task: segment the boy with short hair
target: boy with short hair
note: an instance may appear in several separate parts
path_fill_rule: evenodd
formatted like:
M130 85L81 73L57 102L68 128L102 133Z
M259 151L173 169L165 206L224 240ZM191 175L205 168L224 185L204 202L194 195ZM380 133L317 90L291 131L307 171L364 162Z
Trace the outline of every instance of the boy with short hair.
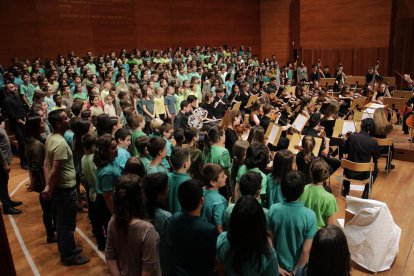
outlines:
M180 275L214 275L215 266L216 244L218 233L214 225L207 223L204 219L200 218L201 210L204 203L202 184L197 180L190 179L182 183L178 189L178 199L183 211L173 215L168 230L168 240L172 246L175 259L175 274Z
M137 139L143 136L147 136L146 135L143 131L143 130L145 126L145 120L143 116L139 114L134 114L131 121L131 127L132 131L133 131L131 136L132 148L132 152L133 156L137 156L138 154L137 148L136 147L136 143Z
M284 274L296 271L299 267L303 267L308 261L313 238L317 231L316 224L316 217L313 211L305 207L299 199L303 192L306 180L304 174L298 171L292 171L287 173L282 181L281 188L285 201L271 206L268 215L268 228L270 233L273 237L273 245L277 254L279 262L279 274Z
M258 200L260 199L261 185L262 177L260 173L252 171L249 171L242 176L240 180L239 186L241 197L249 195L254 196ZM230 217L236 203L231 203L224 212L223 217L223 225L225 229L228 229L230 222ZM268 211L267 208L263 207L264 214L267 218Z
M188 119L187 115L190 110L191 110L191 106L189 102L186 100L185 100L181 102L180 106L181 110L180 111L176 117L174 121L174 129L183 128L183 129L188 128Z
M210 163L205 165L202 172L202 176L205 188L204 189L204 196L205 200L204 205L202 212L202 216L208 222L216 226L219 233L223 232L223 215L226 209L228 204L226 199L219 193L219 189L225 186L227 177L226 173L223 167L217 164Z
M186 149L181 147L177 147L173 149L170 160L174 170L173 172L168 173L168 178L169 192L168 199L169 211L173 214L181 211L181 206L178 200L177 196L178 190L181 184L185 181L192 178L187 174L189 167L190 169L191 161L189 151Z
M115 161L121 168L123 170L127 161L131 156L131 155L128 150L129 147L131 143L131 136L128 130L127 130L123 128L119 128L115 133L115 138L117 142L118 146L118 154L115 160Z

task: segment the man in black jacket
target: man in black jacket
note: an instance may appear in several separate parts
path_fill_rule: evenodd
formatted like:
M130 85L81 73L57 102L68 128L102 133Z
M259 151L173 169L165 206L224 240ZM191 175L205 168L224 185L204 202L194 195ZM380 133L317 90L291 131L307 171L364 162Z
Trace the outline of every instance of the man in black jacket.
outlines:
M372 172L373 182L374 182L378 174L377 162L381 154L380 149L375 139L370 136L375 130L375 125L373 119L367 118L362 121L361 126L361 132L352 134L345 142L343 149L348 155L347 159L350 161L360 163L370 163L372 158L375 165L373 173ZM344 172L346 177L351 179L362 180L369 178L369 172L357 172L346 170ZM343 182L344 189L342 193L344 196L348 195L350 187L350 182L345 180ZM362 198L368 198L369 194L369 188L366 183Z
M25 109L22 102L20 98L16 92L16 85L10 82L6 84L6 94L4 100L3 107L9 119L10 127L16 138L18 142L18 152L20 159L20 163L22 168L27 170L28 168L25 153L25 144L24 127L26 119Z

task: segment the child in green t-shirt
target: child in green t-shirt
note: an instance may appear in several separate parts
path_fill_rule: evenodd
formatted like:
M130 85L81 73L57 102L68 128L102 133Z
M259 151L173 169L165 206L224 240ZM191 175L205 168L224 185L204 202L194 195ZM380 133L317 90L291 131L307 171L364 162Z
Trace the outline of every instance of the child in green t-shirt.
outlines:
M317 225L318 229L319 229L329 224L334 224L333 216L338 210L338 206L335 197L330 193L326 191L323 185L324 181L328 179L331 173L330 167L324 160L320 159L316 159L311 163L310 170L312 181L312 183L305 186L305 190L300 199L304 204L308 208L314 211L316 215L317 221Z
M146 170L146 173L149 174L153 173L160 172L167 174L168 172L167 168L162 164L162 160L166 157L167 152L166 143L164 139L159 137L154 137L152 138L151 138L147 146L148 151L151 157L152 157L152 161L151 162Z
M178 200L177 194L179 186L185 181L192 178L187 173L190 167L191 163L190 153L187 149L180 147L175 147L172 152L170 160L174 171L169 173L168 174L169 193L168 198L169 211L173 214L177 212L181 211L181 206Z
M204 185L205 186L204 193L204 204L202 212L202 216L210 223L216 226L217 230L219 233L223 232L223 215L226 209L228 204L226 199L219 193L219 188L224 187L226 183L227 176L225 170L221 166L216 164L211 163L205 165L202 172Z

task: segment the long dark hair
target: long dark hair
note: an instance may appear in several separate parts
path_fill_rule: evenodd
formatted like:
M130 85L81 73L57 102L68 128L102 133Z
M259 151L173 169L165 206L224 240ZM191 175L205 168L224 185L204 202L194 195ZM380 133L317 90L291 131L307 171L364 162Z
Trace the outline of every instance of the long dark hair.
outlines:
M80 153L78 154L83 154L83 149L81 141L83 136L87 133L88 133L91 126L91 122L87 120L80 120L76 122L75 129L73 130L75 134L74 139L74 148L75 152Z
M41 139L41 132L40 128L41 122L41 117L38 115L32 115L27 118L25 126L25 138L27 143L31 142L31 141L33 138L40 141Z
M307 275L310 276L330 275L341 276L347 276L351 275L350 254L346 238L342 230L337 225L328 225L317 232L314 238L310 252Z
M117 141L109 134L104 134L97 139L93 160L95 164L98 168L103 167L111 161L111 160L108 159L108 152L111 145L112 141Z
M220 126L214 126L210 128L204 137L204 145L205 143L204 152L206 153L210 151L212 145L220 140L220 137L224 135L224 131L222 127Z
M155 173L147 175L143 178L143 182L145 187L145 192L147 200L147 209L149 217L153 220L155 215L155 208L159 208L167 210L167 206L164 206L163 202L158 201L158 195L164 193L168 186L168 176L164 173Z
M266 229L266 219L262 207L253 196L249 195L239 199L235 206L231 215L228 236L231 248L227 258L231 258L232 262L232 268L236 274L243 274L243 265L252 260L258 261L259 271L262 266L262 255L270 255L271 250Z
M144 187L140 177L134 174L127 174L121 176L115 186L114 193L114 209L115 221L117 229L123 232L128 232L128 226L133 218L136 218L144 220L148 218L146 211L145 204L145 200Z
M292 170L293 156L294 158L293 153L288 150L281 150L276 153L276 154L274 158L273 163L272 175L274 180L280 183L285 175L290 171Z

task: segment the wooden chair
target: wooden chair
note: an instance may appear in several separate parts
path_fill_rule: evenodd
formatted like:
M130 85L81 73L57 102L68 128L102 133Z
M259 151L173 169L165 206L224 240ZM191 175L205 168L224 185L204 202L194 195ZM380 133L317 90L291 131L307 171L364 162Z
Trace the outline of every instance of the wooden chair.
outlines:
M393 139L391 138L375 138L375 139L380 147L388 147L388 150L386 154L384 154L382 155L387 157L386 167L387 175L388 175L391 169L391 161L392 153L391 148L393 144Z
M358 163L354 162L344 159L342 159L341 164L342 169L343 167L342 180L340 183L340 185L338 193L338 198L342 190L343 182L344 180L348 180L349 182L356 183L361 184L357 186L364 186L364 188L366 183L370 184L369 185L368 198L370 198L372 190L373 178L372 174L374 170L374 164L373 162L367 163ZM345 175L344 170L347 169L356 172L369 172L369 178L363 180L359 180L348 178ZM350 189L351 191L351 186Z

